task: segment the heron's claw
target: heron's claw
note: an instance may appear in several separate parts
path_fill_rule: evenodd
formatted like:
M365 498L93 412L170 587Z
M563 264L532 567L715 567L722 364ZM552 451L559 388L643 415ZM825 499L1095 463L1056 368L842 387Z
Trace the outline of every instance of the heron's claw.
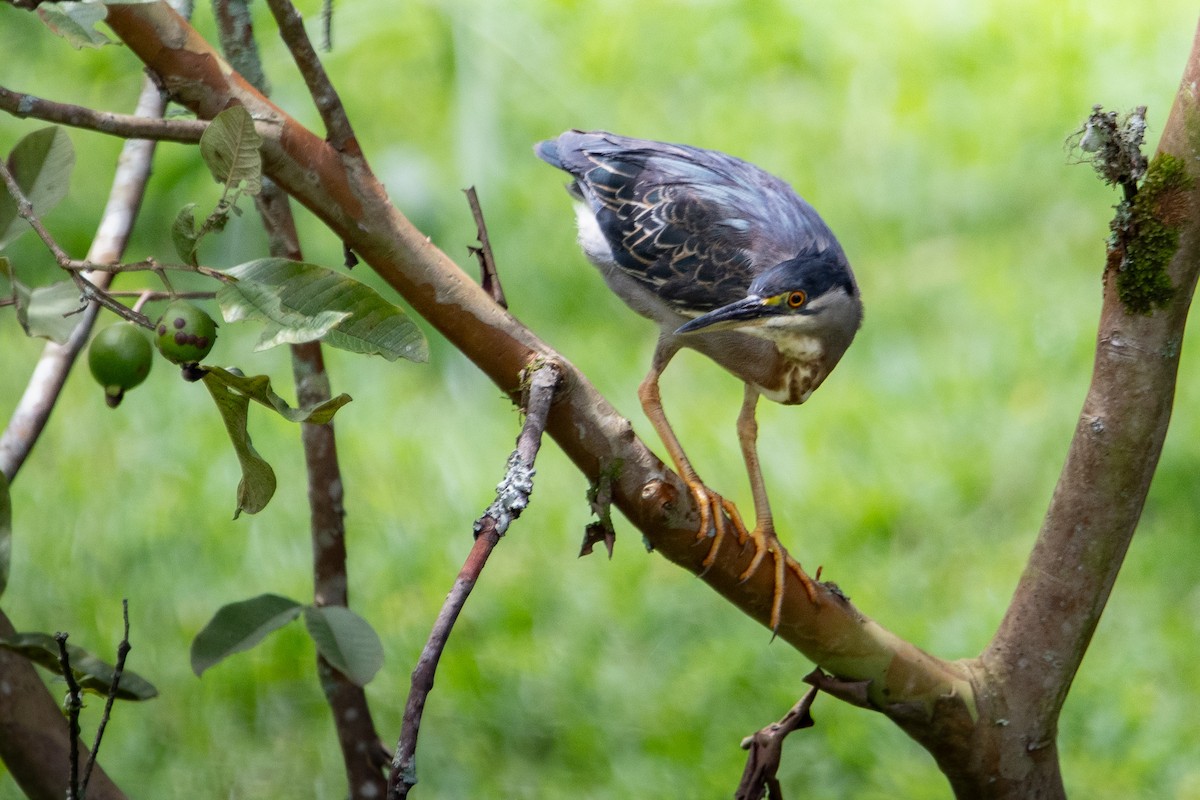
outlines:
M708 552L701 563L702 571L698 574L703 575L714 563L731 524L739 545L746 543L749 533L735 504L710 489L702 483L697 482L688 484L701 515L701 519L696 538L698 542L708 538L712 539Z
M800 581L810 602L814 604L819 602L814 582L804 571L798 562L792 558L772 530L763 530L757 527L747 537L755 544L756 552L749 566L739 577L739 581L746 581L757 571L769 551L774 558L775 576L770 621L769 626L773 634L777 632L781 619L786 580L786 571L790 569Z
M748 530L735 504L713 491L698 481L687 482L700 513L700 525L696 536L697 542L711 537L708 553L702 561L700 575L704 575L715 562L720 549L731 527L739 545L754 544L755 552L750 564L739 576L739 581L744 582L754 575L761 566L768 553L772 554L775 570L770 621L772 633L777 632L781 619L787 571L791 570L800 581L811 603L818 603L818 595L813 581L789 554L770 527L757 527L752 531Z

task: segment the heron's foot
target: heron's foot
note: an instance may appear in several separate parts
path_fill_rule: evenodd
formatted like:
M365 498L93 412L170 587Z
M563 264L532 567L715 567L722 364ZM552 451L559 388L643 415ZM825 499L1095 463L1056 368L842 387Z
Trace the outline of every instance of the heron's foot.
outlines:
M696 536L697 542L712 538L709 550L701 564L701 576L712 566L731 527L739 545L745 544L750 535L735 504L713 491L697 480L688 484L701 515L700 525Z
M739 577L740 582L747 580L759 569L768 552L772 555L775 569L775 577L770 620L770 628L773 634L777 632L781 620L782 608L785 593L786 573L790 569L800 581L810 602L814 604L819 602L814 582L804 571L798 562L790 556L772 529L757 527L747 535L749 539L756 547L755 554L749 566Z

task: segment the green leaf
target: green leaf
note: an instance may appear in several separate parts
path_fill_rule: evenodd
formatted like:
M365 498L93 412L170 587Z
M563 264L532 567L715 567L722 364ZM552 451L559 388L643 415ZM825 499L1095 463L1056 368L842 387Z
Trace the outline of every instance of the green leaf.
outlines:
M73 281L63 281L44 287L35 288L27 295L23 316L22 324L28 335L49 339L60 344L65 343L80 322L79 315L65 316L73 312L78 312L84 305L80 291Z
M57 675L61 675L58 644L52 635L38 632L26 632L0 638L0 646L25 657ZM111 685L115 668L82 648L67 643L67 648L72 673L82 689L101 695L106 697ZM116 696L120 700L148 700L158 695L157 688L131 670L124 668Z
M28 336L28 326L26 312L31 292L27 286L17 279L10 262L6 257L0 257L0 273L9 283L11 297L18 322Z
M340 606L304 606L305 625L319 652L329 663L358 686L365 686L382 667L384 658L382 645L376 632L363 618L347 608Z
M259 347L263 347L283 341L293 342L320 339L329 345L357 353L378 354L389 360L404 358L415 361L427 361L428 347L424 335L402 310L359 281L321 266L277 258L267 258L244 263L226 271L239 280L218 290L217 299L226 320L231 322L249 318L267 321Z
M204 378L205 382L214 384L253 400L275 411L288 420L294 422L306 422L314 424L324 424L330 421L338 410L353 399L345 393L318 404L298 409L292 407L281 397L272 391L270 377L264 375L256 376L239 375L221 368L204 366L207 372Z
M2 596L6 588L10 571L11 555L12 511L8 480L4 473L0 471L0 596Z
M217 298L226 321L233 322L251 318L266 320L267 324L254 349L262 350L282 344L295 344L320 340L336 325L349 316L349 312L326 310L320 311L310 316L283 308L279 288L252 280L240 280L223 285L218 291Z
M203 375L203 382L210 392L220 413L240 464L242 472L237 491L237 502L234 515L234 520L243 512L253 514L259 512L268 504L276 489L276 478L272 468L254 449L247 428L248 409L250 398L245 394L234 390L214 374L217 370L210 370Z
M302 605L293 600L272 594L264 594L247 600L228 604L219 609L210 621L196 636L191 645L191 667L198 677L206 670L228 656L251 648L272 632L295 619L301 612Z
M177 253L184 262L193 266L197 266L197 257L196 253L199 235L196 229L194 211L196 207L196 203L189 203L180 209L171 227L171 237Z
M233 106L217 114L202 135L200 142L200 153L217 182L224 184L227 191L235 189L244 182L246 192L256 196L261 190L262 161L260 151L262 140L255 129L253 119L243 106Z
M79 290L72 281L58 282L49 286L30 289L16 278L7 259L0 257L0 274L9 280L17 320L27 335L46 338L61 344L67 340L79 323L80 317L67 315L80 310L84 304Z
M66 196L75 158L72 145L66 133L60 127L47 127L32 132L21 139L10 153L7 164L22 191L31 203L34 212L41 219ZM0 192L0 249L30 229L28 223L18 215L16 201L6 189Z
M77 50L86 47L99 47L111 43L110 39L103 33L95 29L95 25L106 18L107 10L101 2L58 2L51 4L41 4L36 11L45 25L58 35L64 38Z

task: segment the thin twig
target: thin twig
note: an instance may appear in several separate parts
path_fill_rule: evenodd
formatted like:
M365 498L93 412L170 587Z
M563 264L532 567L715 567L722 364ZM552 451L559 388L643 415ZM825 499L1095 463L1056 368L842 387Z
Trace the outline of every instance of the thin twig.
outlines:
M198 142L209 123L201 120L181 119L166 120L149 116L117 114L66 103L62 103L19 92L0 86L0 109L20 118L33 118L129 139L140 139L194 144Z
M81 260L68 258L58 265L64 270L78 272L102 272L111 274L148 271L159 273L165 270L191 272L226 282L231 282L230 276L219 270L210 267L180 263L162 263L153 258L148 258L138 262L106 263L99 263L86 259Z
M67 644L68 634L64 632L57 632L54 637L58 645L60 669L68 688L68 693L66 701L68 716L69 740L69 778L67 800L82 800L80 792L78 742L80 731L79 716L82 705L82 694L71 667Z
M766 792L771 800L782 800L782 789L776 776L781 761L783 740L795 730L811 727L815 724L809 711L820 689L812 687L783 718L766 726L742 741L742 748L749 751L743 775L735 794L735 800L759 800Z
M476 540L443 605L412 675L411 687L403 718L401 735L397 745L388 784L388 800L404 799L416 782L415 755L418 735L426 699L433 686L437 666L454 624L491 553L510 525L527 505L532 488L533 466L546 426L551 403L560 378L559 368L553 362L545 362L533 370L528 385L525 422L507 466L505 477L497 488L497 498L476 522L474 528Z
M468 251L479 260L481 269L481 286L500 307L508 309L508 305L501 284L482 209L474 185L464 190L477 227L478 247L469 246Z
M332 51L333 46L332 41L332 32L333 0L322 0L321 15L322 38L321 43L322 50L327 53Z
M326 129L327 140L332 147L339 152L355 156L361 156L351 124L337 92L330 81L304 29L302 17L289 0L268 0L268 5L278 24L281 37L291 53L296 64L303 77Z
M89 303L96 303L131 321L148 328L152 326L148 319L112 299L109 295L81 275L80 270L86 268L68 256L34 212L31 203L4 162L0 160L0 176L16 203L18 215L27 221L61 267L67 270L78 288L84 300ZM87 269L95 268L103 270L101 264Z
M213 0L212 7L218 30L218 35L223 55L233 68L255 88L265 96L271 92L262 64L252 26L252 20L248 3L243 0Z
M106 698L104 709L95 735L91 751L84 768L79 794L81 799L85 797L87 788L107 724L110 718L121 680L127 656L131 648L129 641L129 631L128 598L122 600L124 630L122 639L117 648L117 655L112 680Z
M63 265L71 262L70 258L45 227L38 216L34 212L32 204L8 167L6 161L0 160L0 177L15 202L18 215L25 219L52 254L58 264Z
M171 299L211 300L216 296L216 292L210 291L178 291L173 293L159 290L115 290L107 293L114 298L137 298L143 302L137 303L132 306L136 309L147 303Z

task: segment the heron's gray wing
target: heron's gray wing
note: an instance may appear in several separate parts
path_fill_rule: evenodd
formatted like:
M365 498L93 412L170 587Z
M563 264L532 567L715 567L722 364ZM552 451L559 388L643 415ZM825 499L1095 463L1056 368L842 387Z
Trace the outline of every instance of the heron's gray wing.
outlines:
M538 156L573 175L578 194L590 205L612 249L618 267L651 288L681 312L692 316L742 298L757 272L798 255L835 249L838 258L845 258L833 234L813 209L783 181L748 163L715 151L619 136L607 133L570 131L537 147Z

